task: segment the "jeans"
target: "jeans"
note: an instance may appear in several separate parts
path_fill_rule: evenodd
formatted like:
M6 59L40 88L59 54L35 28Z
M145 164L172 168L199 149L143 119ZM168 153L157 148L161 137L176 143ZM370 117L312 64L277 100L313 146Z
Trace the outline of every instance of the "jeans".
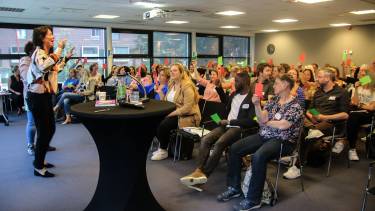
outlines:
M372 115L367 112L351 112L349 115L348 123L349 121L351 125L347 124L347 137L351 149L355 149L356 147L356 143L359 130L361 125L371 123L371 121Z
M26 130L27 144L30 145L34 145L36 130L33 116L31 111L27 111L27 119Z
M262 138L259 134L254 134L238 141L231 146L229 157L227 180L227 185L238 190L241 190L241 171L242 157L252 153L252 175L249 186L247 197L250 201L256 204L260 203L265 180L266 179L267 163L271 160L279 157L281 146L281 140L277 139L266 139ZM287 141L284 144L282 154L290 154L294 148L294 144Z
M170 139L170 134L172 130L176 130L178 126L178 117L176 116L172 117L167 117L160 123L158 128L157 131L157 135L156 135L160 143L160 148L166 150L168 146Z
M51 94L47 93L42 94L34 93L29 92L27 101L29 109L30 109L34 118L37 133L37 137L35 147L35 158L33 164L34 164L34 168L39 169L44 169L44 162L47 151L50 143L52 139L55 132L55 122L52 104L52 98Z
M74 93L66 92L62 94L58 102L57 101L57 106L60 107L64 106L64 111L66 115L70 115L71 111L71 105L74 104L82 102L85 100L85 97L80 95L76 93Z
M236 141L240 139L241 133L241 128L229 128L229 129L224 126L220 126L211 131L211 132L202 138L200 148L198 162L198 167L204 172L206 176L209 176L215 169L219 162L223 152L227 147L231 145ZM210 154L211 147L213 151L211 155Z

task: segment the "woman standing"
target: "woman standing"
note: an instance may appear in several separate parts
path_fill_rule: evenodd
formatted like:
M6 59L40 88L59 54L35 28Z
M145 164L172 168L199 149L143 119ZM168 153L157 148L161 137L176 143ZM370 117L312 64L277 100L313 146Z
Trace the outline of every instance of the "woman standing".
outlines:
M169 136L171 131L179 128L197 126L200 124L201 116L198 104L199 97L196 89L194 85L189 77L185 71L184 67L180 64L175 64L171 66L171 78L167 93L164 99L165 99L176 104L176 110L170 113L160 124L157 130L157 137L160 143L160 148L152 154L151 160L162 160L168 158L168 153L167 149L169 142Z
M17 114L20 115L21 115L23 111L22 106L23 108L23 84L21 80L20 75L19 67L17 64L13 69L12 71L13 75L9 78L8 85L9 86L8 89L11 93L11 99L14 101L17 108Z
M33 163L34 167L34 175L44 177L52 177L55 175L49 172L48 172L46 168L53 167L53 165L45 162L45 157L51 140L55 131L55 124L54 115L52 107L52 94L56 93L57 81L57 77L55 77L60 68L64 66L67 59L71 57L72 51L68 53L67 57L63 59L61 63L58 62L65 44L66 40L60 41L56 50L55 53L50 53L54 45L54 38L51 26L42 26L34 29L33 34L33 42L36 48L32 55L30 69L27 74L28 90L28 96L27 103L33 115L37 132L37 137L35 149L35 159Z

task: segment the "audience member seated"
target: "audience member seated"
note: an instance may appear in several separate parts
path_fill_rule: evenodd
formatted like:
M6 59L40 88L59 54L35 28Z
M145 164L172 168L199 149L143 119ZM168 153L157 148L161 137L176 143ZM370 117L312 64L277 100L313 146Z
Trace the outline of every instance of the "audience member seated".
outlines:
M109 78L107 78L106 85L107 86L117 86L118 81L119 79L117 75L118 75L118 69L120 68L116 67L114 68L113 68Z
M274 66L272 72L272 79L276 79L277 77L281 76L282 72L281 74L281 67L279 66Z
M230 69L231 71L229 72L228 68L224 67L224 70L225 74L222 83L222 87L227 94L231 94L235 92L235 78L237 74L240 70L238 66L235 66Z
M250 93L250 80L248 75L246 72L237 74L235 79L236 93L231 95L226 105L228 114L227 118L220 121L219 126L202 138L198 159L198 166L193 173L180 179L182 183L188 186L203 184L207 182L207 179L214 170L218 164L224 150L241 138L241 130L255 127L259 124L254 120L255 114L254 106L251 101L252 93ZM209 151L213 149L211 154Z
M303 72L302 78L302 83L304 92L306 107L309 107L309 105L317 88L316 83L314 77L313 70L312 66L307 66Z
M347 140L348 138L350 148L349 153L349 159L353 161L358 161L359 159L358 155L356 151L356 142L358 137L358 133L361 125L366 124L370 124L373 113L375 109L375 80L374 73L370 73L367 64L365 68L361 68L359 74L359 79L368 76L372 80L362 86L359 82L356 82L356 87L354 93L352 94L351 103L354 110L349 113L349 117L348 122L351 123L347 125Z
M345 84L347 83L340 78L340 73L338 68L333 66L329 67L331 68L335 75L335 83L339 86L345 88L347 84Z
M167 149L169 142L169 136L172 130L185 127L196 127L200 125L201 116L198 104L199 96L195 87L191 80L184 69L183 65L179 64L175 64L171 66L170 72L171 76L167 94L165 98L167 101L172 102L176 104L176 110L170 113L159 125L157 131L157 137L160 143L159 149L152 154L151 160L162 160L168 158L168 153Z
M15 105L17 109L17 114L20 115L23 113L23 108L22 108L24 104L23 93L23 82L21 81L19 67L18 65L17 65L13 67L12 72L13 73L10 77L8 81L8 89L11 94L11 98L14 102Z
M278 158L281 148L281 143L284 143L282 154L289 154L294 150L296 140L298 136L298 132L302 124L303 116L303 111L297 99L291 94L291 90L294 86L294 82L287 74L275 79L274 88L275 96L265 105L263 111L261 108L260 99L257 95L253 95L252 100L254 104L256 113L260 126L259 134L255 134L242 139L233 144L230 149L228 165L227 182L227 190L219 195L216 200L223 202L241 196L241 181L242 157L252 153L252 175L248 189L247 197L238 204L234 206L234 210L251 210L261 207L261 199L266 176L267 164L270 160Z
M317 78L320 88L315 93L309 109L306 114L305 124L304 122L305 130L302 138L301 157L303 160L298 162L304 162L305 158L308 154L311 142L309 141L303 141L307 135L308 129L315 129L321 131L325 135L331 135L334 124L332 123L337 121L348 120L348 115L349 99L347 91L335 84L335 74L331 68L323 68L318 73ZM289 179L294 179L300 177L300 170L297 166L293 166L284 174L284 178ZM337 141L332 151L339 154L343 149L344 145L342 141ZM338 131L344 130L344 124L338 125ZM310 109L315 109L318 113L312 113Z
M75 69L70 69L69 72L69 76L65 81L62 87L62 92L73 92L76 88L79 83L79 80L77 76L77 70Z
M291 94L297 98L302 108L305 108L305 98L303 90L301 86L300 80L299 77L299 73L298 71L294 69L290 69L288 72L288 74L292 79L294 82L294 86L291 91Z
M98 65L98 63L94 63L90 65L89 70L90 68L89 81L93 80L95 81L95 85L98 86L102 86L103 84L101 74L97 71L99 70Z
M97 84L97 80L95 76L97 75L97 68L95 68L96 64L94 64L90 66L90 73L89 77L81 76L80 83L76 90L75 91L71 93L67 92L63 93L63 94L59 100L54 108L54 112L58 112L58 110L62 107L64 107L65 117L66 115L65 121L61 124L70 124L72 120L71 117L71 105L83 102L87 99L90 100L94 100L95 98L95 87Z
M168 91L168 84L170 77L170 73L168 68L164 67L165 68L160 68L158 71L158 77L156 81L155 82L155 88L154 86L155 93L156 93L154 98L157 100L165 100L165 97Z
M218 92L217 89L222 89L221 86L221 84L218 73L216 70L211 70L210 76L210 80L207 80L202 77L201 77L196 68L194 70L194 74L196 79L198 83L204 87L205 87L203 97L204 100L209 101L217 102L221 102L221 100Z
M271 77L272 75L272 67L268 64L266 63L262 63L257 66L257 73L256 71L257 76L256 80L252 83L251 92L254 93L255 93L255 88L257 83L261 83L263 86L263 99L261 100L267 100L269 99L269 95L272 96L273 94L273 83L274 83Z

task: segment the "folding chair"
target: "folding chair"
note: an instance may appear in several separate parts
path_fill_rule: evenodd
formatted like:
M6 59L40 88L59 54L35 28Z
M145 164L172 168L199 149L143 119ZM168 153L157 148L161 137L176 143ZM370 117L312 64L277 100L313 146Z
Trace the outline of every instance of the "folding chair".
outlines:
M333 154L332 150L335 144L337 139L342 139L346 137L346 126L347 122L346 120L344 121L339 121L333 122L333 129L332 136L327 136L322 139L324 139L331 141L328 143L330 143L329 160L327 168L326 176L329 177L330 175L331 168L333 156ZM344 128L342 130L340 133L336 134L337 128L341 126L340 125ZM350 160L348 156L346 156L348 162L347 163L347 167L350 168ZM349 151L349 147L347 147L346 155L348 155Z
M297 143L296 147L297 151L297 154L293 155L292 156L293 159L298 159L300 162L300 169L301 177L300 175L301 188L302 192L304 191L303 174L303 165L301 161L301 157L300 153L301 149L301 138L303 131L303 122L302 120L302 125L300 128L298 136L296 141ZM274 195L275 196L274 199L275 200L273 204L278 200L278 184L280 172L281 164L281 158L283 157L282 153L285 142L281 142L279 157L277 161L277 169L275 182Z
M367 206L367 199L368 195L370 195L375 196L375 186L371 187L370 188L372 176L372 171L375 165L375 161L374 161L369 164L368 177L367 183L364 192L364 196L362 204L362 208L361 211L365 211Z
M373 131L374 129L375 117L375 113L372 114L371 124L369 125L364 126L366 127L370 127L370 134L368 136L368 140L366 137L366 158L369 158L369 155L370 151L368 146L369 146L372 144L369 142L373 141L372 138Z

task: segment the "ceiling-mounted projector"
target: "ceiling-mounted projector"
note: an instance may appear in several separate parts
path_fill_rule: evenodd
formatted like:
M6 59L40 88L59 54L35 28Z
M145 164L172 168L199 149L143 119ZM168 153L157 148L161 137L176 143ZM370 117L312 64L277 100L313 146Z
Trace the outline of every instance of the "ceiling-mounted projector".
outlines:
M157 8L155 8L150 11L146 11L148 12L143 13L143 20L151 19L156 18L162 18L166 16L166 12L161 9Z

